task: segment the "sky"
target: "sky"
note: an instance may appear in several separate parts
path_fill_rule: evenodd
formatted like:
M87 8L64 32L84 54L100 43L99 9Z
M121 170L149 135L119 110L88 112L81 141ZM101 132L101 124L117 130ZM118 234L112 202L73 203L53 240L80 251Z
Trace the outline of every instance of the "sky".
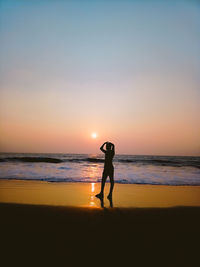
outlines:
M0 0L0 152L99 153L99 147L105 141L115 142L117 154L164 155L200 155L200 2L193 0L156 1L152 0L115 0L75 0L71 1L57 0L24 1L20 0ZM91 133L96 133L98 138L92 138Z

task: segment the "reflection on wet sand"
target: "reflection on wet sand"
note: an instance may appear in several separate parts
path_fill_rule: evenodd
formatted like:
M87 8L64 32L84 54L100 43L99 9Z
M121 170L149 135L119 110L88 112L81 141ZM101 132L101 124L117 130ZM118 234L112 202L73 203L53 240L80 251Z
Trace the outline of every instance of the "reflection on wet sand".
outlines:
M94 196L92 196L91 195L90 200L89 206L92 207L96 207L97 206L95 202L94 201Z
M88 172L88 176L92 179L94 179L99 176L100 172L99 167L98 168L95 164L91 166L88 166L88 167L86 171ZM94 183L91 183L91 192L89 204L89 207L98 207L97 203L95 201L95 187L96 183L92 182Z
M89 177L93 179L98 175L99 170L100 169L95 166L97 165L92 165L94 166L88 166L87 172L88 172ZM95 203L94 199L95 201L94 191L95 193L95 183L91 183L91 193L90 198L89 207L95 207L99 206Z
M89 206L92 207L96 207L97 206L95 202L94 201L95 198L94 195L91 195L90 197L90 201ZM91 183L91 193L94 194L95 190L95 183Z
M95 183L91 183L91 192L93 193L95 190Z
M97 199L95 196L96 191L97 191L95 187L96 187L96 183L91 183L91 193L90 198L89 207L99 207L99 202L101 207L101 208L105 208L104 199ZM113 208L113 202L112 198L108 198L109 202L109 207L112 208Z

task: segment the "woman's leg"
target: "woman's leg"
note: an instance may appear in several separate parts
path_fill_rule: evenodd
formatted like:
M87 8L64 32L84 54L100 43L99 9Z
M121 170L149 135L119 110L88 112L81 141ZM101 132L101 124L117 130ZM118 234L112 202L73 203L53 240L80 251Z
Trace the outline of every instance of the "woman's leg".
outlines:
M113 172L109 175L110 181L110 191L108 197L108 198L112 198L112 194L114 186L114 171L111 171Z
M101 185L101 192L100 193L96 195L96 197L101 198L103 197L104 190L105 184L107 177L107 175L105 171L103 171Z
M107 178L107 174L104 172L103 171L102 177L101 186L101 190L100 194L102 194L103 196L105 184Z

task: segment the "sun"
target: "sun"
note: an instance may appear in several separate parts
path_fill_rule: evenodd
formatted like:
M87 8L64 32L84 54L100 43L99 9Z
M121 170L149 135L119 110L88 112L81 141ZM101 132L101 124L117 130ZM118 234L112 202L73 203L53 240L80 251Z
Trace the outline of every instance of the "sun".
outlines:
M91 135L92 138L95 139L97 138L97 133L95 132L94 131Z

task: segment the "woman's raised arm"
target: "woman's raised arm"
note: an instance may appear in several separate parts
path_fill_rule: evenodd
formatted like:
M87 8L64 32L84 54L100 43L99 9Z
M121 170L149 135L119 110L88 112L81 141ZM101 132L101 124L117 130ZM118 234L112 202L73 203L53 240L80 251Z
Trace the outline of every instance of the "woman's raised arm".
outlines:
M115 146L112 142L111 145L111 149L113 152L113 157L115 154Z
M107 142L105 142L100 148L100 150L104 153L106 153L106 149L105 151L104 146Z

